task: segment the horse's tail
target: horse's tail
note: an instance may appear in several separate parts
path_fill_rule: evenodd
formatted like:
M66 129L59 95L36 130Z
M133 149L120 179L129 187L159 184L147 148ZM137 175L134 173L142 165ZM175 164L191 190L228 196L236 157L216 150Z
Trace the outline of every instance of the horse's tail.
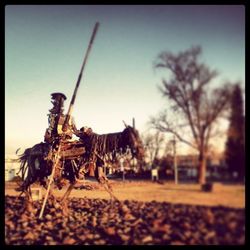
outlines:
M19 188L15 189L18 191L25 192L29 190L30 189L30 185L37 181L38 180L42 181L42 178L47 177L50 173L48 170L47 162L43 158L48 155L50 148L49 144L43 143L39 143L30 148L27 148L24 152L24 153L19 156L20 166L18 173L21 177L22 183ZM39 166L36 165L37 161L39 164Z
M22 192L27 191L30 184L29 175L28 176L29 171L29 167L32 167L28 165L28 160L30 155L31 149L32 148L27 148L24 153L19 157L20 164L20 168L17 174L18 175L20 174L22 182L20 185L18 182L19 186L16 190ZM28 174L27 172L28 170Z

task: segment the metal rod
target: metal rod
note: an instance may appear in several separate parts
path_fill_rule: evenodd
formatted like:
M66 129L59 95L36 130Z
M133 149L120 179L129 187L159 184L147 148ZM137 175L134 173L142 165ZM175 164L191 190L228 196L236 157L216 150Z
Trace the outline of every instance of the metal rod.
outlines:
M42 208L39 215L39 218L42 218L44 210L48 197L48 196L50 189L51 183L52 183L55 172L55 169L58 163L59 158L60 159L59 155L61 147L61 146L59 143L58 151L57 151L55 163L53 165L52 171L49 182L46 193L43 203Z
M82 76L83 71L87 61L89 54L90 51L96 34L99 26L99 22L96 22L91 38L88 46L87 51L85 55L84 59L77 82L75 87L74 92L72 96L68 111L66 117L65 121L63 125L62 130L65 132L67 129L70 117L72 113L73 109L73 107L75 100L78 89Z

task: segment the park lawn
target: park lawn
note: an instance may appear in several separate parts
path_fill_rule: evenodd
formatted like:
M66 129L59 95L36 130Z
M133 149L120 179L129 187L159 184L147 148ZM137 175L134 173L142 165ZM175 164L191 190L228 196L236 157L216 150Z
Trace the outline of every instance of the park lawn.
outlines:
M160 184L156 182L146 181L131 181L127 180L123 182L116 180L111 180L111 182L115 196L121 200L130 200L143 201L145 202L155 200L155 201L164 202L198 205L213 206L222 206L236 208L245 208L245 185L239 185L214 183L213 190L212 192L202 192L199 184L184 184L182 183L177 185L172 182L164 182ZM74 189L69 197L74 197L81 198L85 197L90 198L94 198L110 199L109 195L100 185L95 182L87 182L95 188L92 190L84 190ZM5 195L17 195L20 194L16 192L13 185L5 184ZM54 192L56 196L62 196L66 189L65 187L61 190L55 190ZM42 193L45 194L45 190L43 189Z

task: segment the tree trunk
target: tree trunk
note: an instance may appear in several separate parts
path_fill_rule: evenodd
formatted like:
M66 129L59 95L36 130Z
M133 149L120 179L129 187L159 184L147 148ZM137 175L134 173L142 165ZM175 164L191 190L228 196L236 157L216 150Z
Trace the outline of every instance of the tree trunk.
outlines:
M198 180L199 184L203 185L204 184L206 183L206 160L205 153L202 151L201 150L199 155L198 170Z

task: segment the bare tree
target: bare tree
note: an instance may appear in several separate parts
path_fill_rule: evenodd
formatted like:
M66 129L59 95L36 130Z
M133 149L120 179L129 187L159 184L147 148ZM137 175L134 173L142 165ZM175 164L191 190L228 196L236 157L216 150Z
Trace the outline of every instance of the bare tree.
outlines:
M155 161L159 156L159 152L164 142L164 138L163 134L159 131L155 131L157 132L153 134L148 133L144 136L142 138L147 151L151 166L152 165L153 165Z
M172 105L170 110L174 111L174 116L179 119L175 124L169 115L166 110L160 113L158 117L151 118L151 122L152 126L162 132L169 132L175 135L181 141L196 149L199 154L199 164L198 168L199 172L198 180L200 184L206 183L206 161L210 138L214 135L214 130L216 122L222 115L228 106L230 94L230 84L225 84L221 87L214 88L210 92L209 87L213 79L217 76L217 72L204 64L197 61L201 53L201 47L197 46L175 55L169 52L163 52L158 56L154 67L168 70L168 80L162 78L162 85L159 89L165 98L166 96ZM179 130L189 128L190 133L183 133Z

